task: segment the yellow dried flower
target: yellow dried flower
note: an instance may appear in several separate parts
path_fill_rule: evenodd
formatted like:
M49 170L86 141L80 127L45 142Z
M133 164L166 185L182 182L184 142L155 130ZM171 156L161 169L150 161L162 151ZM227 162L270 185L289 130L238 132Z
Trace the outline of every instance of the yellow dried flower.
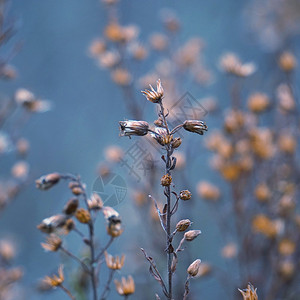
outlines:
M293 135L289 134L281 134L279 137L278 143L279 149L283 152L287 153L288 154L292 154L295 152L297 145L297 141Z
M41 243L41 246L47 251L55 252L59 250L61 246L62 242L62 241L58 236L54 234L50 234L50 236L46 238L46 243Z
M114 70L113 70L111 74L113 80L117 85L124 86L128 86L130 83L132 79L132 78L128 70L122 68L118 68Z
M282 70L286 72L290 72L294 70L297 64L297 61L295 56L290 52L287 51L282 53L279 59L279 65Z
M257 199L261 202L266 202L270 200L271 196L271 192L267 185L264 183L260 183L262 184L258 184L255 189L255 195Z
M257 289L254 289L253 285L250 282L247 287L248 288L243 290L239 289L238 289L243 296L243 300L258 300Z
M264 111L269 107L270 103L269 98L266 94L260 93L253 93L248 99L248 109L255 113L260 113Z
M278 248L280 254L286 256L292 255L295 252L296 248L296 244L291 240L287 238L283 238L279 243Z
M220 196L220 192L218 188L210 183L205 181L202 181L198 183L197 187L197 191L199 196L204 199L209 200L215 201L218 200Z
M252 227L255 232L261 233L267 237L269 238L273 238L277 235L277 231L276 224L266 216L262 214L260 214L255 216L252 222Z
M50 286L55 288L55 287L59 286L64 282L63 265L61 265L58 270L58 276L56 275L51 276L53 277L46 276L43 280L44 282Z
M123 256L122 254L121 258L118 256L113 257L113 256L109 254L105 251L105 258L106 264L109 269L115 270L119 270L123 267L125 258L124 254Z
M135 286L134 281L132 277L133 276L128 276L128 279L127 279L124 277L121 278L121 281L115 280L114 282L116 287L116 291L117 291L119 295L123 296L127 296L133 294L135 291Z
M82 208L81 208L77 209L77 210L75 214L76 219L81 223L85 224L89 223L91 219L91 215L90 215L89 211Z

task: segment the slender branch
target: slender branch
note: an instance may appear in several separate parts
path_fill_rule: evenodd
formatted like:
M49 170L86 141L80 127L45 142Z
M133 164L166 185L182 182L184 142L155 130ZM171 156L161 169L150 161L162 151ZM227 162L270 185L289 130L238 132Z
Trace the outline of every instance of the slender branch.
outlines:
M67 255L78 262L83 268L86 272L90 274L91 273L87 265L82 261L75 255L62 246L60 248L61 252L62 251Z
M76 300L76 299L67 288L62 285L59 285L59 287L71 298L69 299L75 300Z
M170 135L174 134L183 127L183 124L179 124L181 125L178 125L172 129L172 132L171 130Z
M189 281L191 277L189 274L188 276L185 283L185 292L183 298L183 300L186 300L190 290L189 289Z
M112 243L114 239L114 236L113 238L112 236L106 245L97 256L96 255L95 262L96 262L102 257L105 252L109 247Z
M110 290L110 285L112 281L115 271L116 270L112 269L111 268L108 280L106 284L103 292L100 298L100 300L105 300L108 295L108 294Z

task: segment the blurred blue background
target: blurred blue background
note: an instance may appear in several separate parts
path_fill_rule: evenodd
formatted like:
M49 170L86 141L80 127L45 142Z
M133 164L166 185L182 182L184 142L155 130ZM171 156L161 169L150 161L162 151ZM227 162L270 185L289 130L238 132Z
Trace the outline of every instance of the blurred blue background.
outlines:
M21 87L31 90L39 97L50 100L53 104L53 109L46 113L34 115L24 129L24 135L30 142L29 160L33 179L52 171L80 173L84 182L91 187L96 177L96 168L103 155L103 151L109 144L117 144L123 147L128 147L128 141L120 140L118 130L118 121L129 117L124 105L121 92L115 87L106 71L100 69L88 55L88 48L93 39L101 35L107 20L105 10L99 1L49 0L15 0L11 3L10 16L16 19L18 29L13 41L22 42L22 47L11 63L17 68L19 75L16 81L1 83L1 93L12 95L16 89ZM159 19L159 11L163 8L171 8L178 14L182 25L180 39L185 40L194 35L202 37L206 43L205 54L206 63L215 74L215 84L203 90L201 94L192 95L199 98L209 95L217 96L221 107L228 101L226 82L218 76L218 58L226 51L236 51L245 61L253 60L263 65L266 52L262 54L258 44L245 25L248 6L252 1L218 0L204 1L195 0L191 1L123 0L121 4L121 20L123 24L136 23L140 28L140 39L146 41L151 32L161 30ZM46 193L36 190L33 181L7 209L0 219L0 235L13 235L20 250L15 264L24 266L25 276L22 283L25 287L26 294L25 299L37 300L43 297L34 291L37 279L56 270L58 254L45 253L39 244L44 238L35 227L43 219L59 211L68 196L66 189L60 186ZM219 255L218 249L220 236L212 219L199 209L200 221L196 222L203 231L198 252L200 257L207 260ZM140 222L133 209L125 206L129 202L127 198L119 208L127 228L134 228ZM209 280L201 291L202 299L218 299L224 294L221 288L215 289L215 281ZM207 158L207 153L192 168L194 173L201 167L203 174L198 174L197 180L202 179L208 167L203 165L203 160ZM121 253L119 249L130 235L135 233L125 231L124 236L114 247L115 253ZM44 299L67 299L59 290ZM218 126L217 121L208 115L206 121L211 128ZM134 249L139 256L139 245L131 245L129 257L134 258ZM121 274L129 274L135 267L127 263ZM131 217L130 222L125 220L129 213ZM182 89L190 91L191 87L187 86ZM206 179L212 179L214 175L210 174ZM154 114L149 113L149 122ZM206 247L216 251L206 251ZM139 101L145 101L141 95ZM75 247L77 242L71 241Z

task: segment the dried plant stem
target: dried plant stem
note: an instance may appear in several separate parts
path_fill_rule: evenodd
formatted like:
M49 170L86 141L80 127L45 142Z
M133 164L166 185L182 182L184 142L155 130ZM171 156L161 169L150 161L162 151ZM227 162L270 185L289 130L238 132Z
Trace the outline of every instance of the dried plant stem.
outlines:
M112 281L115 271L116 270L111 269L110 272L109 277L106 284L102 294L100 298L100 300L105 300L110 290L110 285Z
M191 277L189 274L188 276L185 283L185 292L183 298L183 300L186 300L189 293L189 281Z
M73 259L80 263L80 264L86 272L90 274L90 271L87 265L82 261L75 255L69 251L65 248L61 246L60 248L61 250L62 251L67 255Z
M76 300L76 298L72 295L70 291L62 285L59 285L59 287L71 298L69 299Z
M99 261L100 258L104 255L105 251L109 248L112 243L114 239L114 237L111 237L107 244L106 245L96 257L95 261L97 261L95 262Z
M167 266L168 272L168 287L169 299L172 299L172 271L171 267L172 265L171 236L171 190L169 185L165 189L165 193L167 200L167 214L166 225L167 239L166 243L167 255L167 262L168 268ZM167 149L166 168L166 174L170 175L171 159L171 153L170 148Z

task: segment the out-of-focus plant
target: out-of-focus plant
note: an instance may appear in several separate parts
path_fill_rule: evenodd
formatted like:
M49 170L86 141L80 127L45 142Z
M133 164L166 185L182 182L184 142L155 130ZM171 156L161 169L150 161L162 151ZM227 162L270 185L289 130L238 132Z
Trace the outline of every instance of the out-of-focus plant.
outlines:
M238 263L239 275L237 281L243 284L249 281L254 282L258 287L263 298L268 300L275 299L286 299L297 292L298 275L296 271L299 263L299 206L296 200L299 194L299 176L300 172L298 160L299 126L299 107L294 88L293 75L297 65L296 57L290 52L286 51L278 57L278 67L277 72L280 79L279 85L272 87L277 97L268 96L265 92L252 91L245 102L245 97L240 88L242 81L246 84L255 69L254 64L244 64L233 54L225 55L220 62L224 71L233 78L230 108L225 112L223 126L223 130L211 134L207 141L207 147L215 153L212 163L214 167L226 181L231 192L229 197L220 192L220 189L211 183L203 181L198 184L198 192L201 198L213 203L219 210L217 217L223 230L228 238L228 243L222 250L223 257L228 260L233 259ZM235 236L227 234L235 231Z
M9 97L0 94L0 157L1 161L0 184L0 214L3 214L6 207L22 190L28 182L29 172L29 165L26 159L29 148L29 142L22 135L22 130L31 115L37 112L43 112L49 108L49 102L38 99L29 91L25 89L18 89L13 96ZM16 245L10 237L4 238L0 237L0 299L15 299L21 297L21 293L16 284L22 278L23 274L22 268L18 267L13 267L13 260L17 252ZM18 50L19 44L13 44L11 39L15 31L15 24L9 15L9 7L10 1L6 0L0 0L0 79L3 81L10 81L16 79L17 73L14 67L8 63Z
M167 280L164 279L156 264L154 259L146 253L142 247L143 252L150 265L150 274L160 283L164 296L168 299L177 299L181 296L186 300L189 293L189 283L190 279L198 275L200 269L201 259L195 260L187 269L188 274L184 288L185 293L173 295L173 276L176 270L179 257L179 252L183 251L183 243L193 241L202 232L199 230L192 230L186 231L192 223L189 219L179 220L174 228L172 221L172 217L178 210L180 200L186 201L191 199L191 192L187 190L183 190L179 193L175 192L172 180L172 172L176 166L176 158L172 156L174 151L181 145L181 140L179 137L175 138L175 134L181 129L203 135L207 128L204 122L197 120L186 120L172 129L168 123L168 114L165 109L163 99L164 95L164 91L160 80L158 80L156 91L151 85L151 90L146 90L141 92L146 96L147 100L158 105L159 109L158 114L158 119L154 122L155 126L152 130L146 121L138 121L132 120L119 122L121 136L127 136L130 138L133 136L146 136L149 132L152 137L163 149L164 153L161 157L165 166L165 173L161 178L160 184L163 186L166 199L162 210L159 209L157 202L154 197L150 196L153 200L155 205L162 229L165 232L167 260ZM179 232L185 232L176 250L173 245L173 239ZM160 299L157 293L155 298Z
M78 263L79 267L74 285L76 291L72 291L65 286L65 277L63 271L63 266L59 267L58 275L50 276L45 277L41 284L40 289L45 290L58 287L62 289L71 299L75 299L75 293L82 294L88 297L89 293L89 283L91 288L92 299L96 300L101 299L107 299L110 290L110 286L116 271L121 269L124 264L124 255L114 257L106 252L115 239L121 235L123 231L120 215L112 207L104 206L102 200L98 194L94 193L88 198L85 185L78 176L53 173L42 177L36 181L37 188L43 190L48 190L63 180L69 182L68 186L73 196L66 203L61 213L49 217L45 219L38 225L38 229L47 235L46 242L41 244L46 251L55 252L61 252ZM87 248L82 255L72 252L65 244L65 236L72 233L77 234L82 242L82 246ZM102 213L107 222L106 228L109 239L105 244L100 244L95 225L100 213ZM129 276L129 280L122 279L121 284L116 280L117 292L125 298L134 293L135 289L133 278ZM109 270L109 275L100 296L99 282L100 268L104 261L104 259ZM70 269L67 275L71 276Z

